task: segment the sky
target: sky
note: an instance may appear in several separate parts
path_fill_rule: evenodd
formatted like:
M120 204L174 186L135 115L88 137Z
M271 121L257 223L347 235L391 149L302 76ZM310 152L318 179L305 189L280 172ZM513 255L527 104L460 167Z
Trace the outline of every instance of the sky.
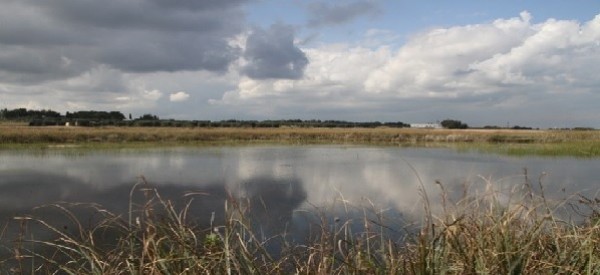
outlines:
M472 126L600 127L600 0L559 1L553 0L455 1L377 0L102 0L0 0L0 108L50 109L61 112L84 110L117 110L135 117L150 113L163 118L212 120L233 119L304 119L428 123L449 119L460 120Z

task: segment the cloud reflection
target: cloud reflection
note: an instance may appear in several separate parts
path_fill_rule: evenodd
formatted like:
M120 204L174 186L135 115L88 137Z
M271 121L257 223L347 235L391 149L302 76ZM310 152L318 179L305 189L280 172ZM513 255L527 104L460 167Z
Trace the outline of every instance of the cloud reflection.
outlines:
M122 213L127 209L130 191L138 176L143 175L165 198L182 206L185 201L182 197L187 192L196 192L204 195L193 196L194 217L200 225L208 226L213 212L217 221L222 220L225 201L229 196L244 202L249 214L255 217L255 226L261 226L262 233L269 234L287 230L302 239L302 235L312 230L310 223L318 221L320 215L330 220L338 219L359 224L365 213L380 213L408 220L419 220L423 208L421 190L425 190L434 209L439 206L441 187L435 182L440 182L451 197L459 197L466 185L481 191L488 182L502 190L524 182L523 168L527 168L530 178L535 181L544 171L547 175L542 179L548 196L559 197L564 195L563 189L569 194L597 188L600 176L598 168L599 160L580 159L516 158L470 153L460 153L443 149L323 146L295 147L273 146L254 147L161 149L143 151L91 152L75 156L51 152L45 155L4 153L0 156L0 215L3 220L26 213L39 205L62 201L99 203L111 211ZM136 192L135 203L144 202ZM61 219L53 217L59 224Z

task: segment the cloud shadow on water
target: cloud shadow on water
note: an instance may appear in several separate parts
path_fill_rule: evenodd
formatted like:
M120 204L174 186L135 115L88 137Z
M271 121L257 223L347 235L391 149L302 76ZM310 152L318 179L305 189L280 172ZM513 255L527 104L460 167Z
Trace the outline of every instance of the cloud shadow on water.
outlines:
M104 209L119 216L125 221L132 217L133 222L143 219L145 211L150 200L156 203L153 208L157 215L166 215L160 204L160 200L173 205L174 210L181 211L189 204L187 215L189 223L207 233L214 227L225 225L226 220L225 206L227 202L231 211L241 211L250 221L254 232L259 232L263 240L276 235L280 235L292 225L294 212L306 200L307 194L301 181L294 178L283 180L265 176L252 178L231 187L222 182L215 182L206 184L182 183L153 183L141 182L134 187L132 183L124 183L106 188L88 185L74 178L29 170L0 172L0 219L4 234L0 238L0 259L6 259L11 257L13 242L20 238L42 240L51 240L57 237L57 233L53 232L40 223L29 221L25 226L13 217L34 217L44 221L49 225L71 236L79 235L79 226L90 229L95 228L105 219L98 209ZM119 239L118 232L109 229L98 231L97 242L100 246L110 247ZM266 243L268 249L279 250L282 242L275 244ZM55 206L66 207L73 215L75 220L60 208ZM231 209L235 203L239 209ZM129 212L130 206L134 210Z

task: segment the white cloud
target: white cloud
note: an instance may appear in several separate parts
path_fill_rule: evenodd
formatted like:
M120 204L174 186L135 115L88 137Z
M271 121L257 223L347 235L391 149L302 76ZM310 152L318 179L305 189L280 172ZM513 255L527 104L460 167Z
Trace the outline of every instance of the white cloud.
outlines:
M510 110L519 110L519 116L534 106L541 109L560 104L565 98L551 98L555 94L570 95L590 96L589 100L597 98L600 81L594 74L600 70L600 15L587 22L549 19L540 23L532 23L529 12L522 12L517 18L499 19L489 23L428 30L412 37L400 48L393 50L384 44L368 48L338 44L303 49L310 61L303 78L298 80L254 80L243 78L239 81L238 87L211 103L234 104L260 115L261 107L267 103L271 114L285 114L295 107L304 106L305 112L325 114L332 110L346 109L346 114L376 110L382 117L388 114L400 114L405 108L425 109L443 106L437 110L425 111L442 119L452 110L496 113L498 120L508 119ZM545 105L540 103L540 97L544 98Z
M319 48L305 50L311 61L308 66L303 79L297 80L272 79L264 80L251 79L243 76L239 82L236 90L228 92L222 99L223 103L231 103L235 100L239 101L283 97L329 98L342 95L360 90L367 75L371 71L383 65L391 55L390 49L384 47L374 50L363 48L351 48L345 45L329 45Z
M161 98L163 93L158 90L154 89L155 90L144 90L141 92L141 96L145 99L153 101L155 101Z
M174 93L171 93L169 98L171 102L179 102L186 101L191 96L187 93L182 91Z
M497 20L490 24L472 25L432 30L415 36L392 57L385 65L370 73L365 82L365 91L369 93L384 93L404 98L425 97L452 97L490 92L486 87L482 86L480 81L470 77L474 65L504 53L508 52L522 44L524 39L536 32L529 23L529 16L526 12L521 17L504 20Z
M227 71L209 69L195 70L193 65L182 71L166 69L158 71L128 70L79 57L76 53L86 56L85 52L57 50L48 52L50 62L37 62L36 54L21 53L28 66L0 71L0 108L22 106L50 108L61 112L88 109L151 113L166 117L226 119L230 118L255 119L298 118L424 122L448 118L462 119L471 125L518 123L530 126L554 126L558 117L580 125L600 127L600 117L596 106L600 99L600 80L596 75L600 68L600 15L585 22L551 19L535 22L531 14L523 12L517 16L477 24L424 30L409 37L391 30L373 28L364 31L363 40L345 44L308 43L313 47L299 47L309 61L302 75L296 79L250 78L241 73L251 63L239 54L246 51L249 30L239 30L218 40L239 52L235 61L227 60ZM173 102L191 100L187 91L194 90L194 102L208 102L203 108L184 109L181 104L159 104L167 99ZM32 38L57 39L60 35L43 36L13 36L26 42ZM14 73L25 69L29 70L27 74ZM4 47L13 51L19 47Z

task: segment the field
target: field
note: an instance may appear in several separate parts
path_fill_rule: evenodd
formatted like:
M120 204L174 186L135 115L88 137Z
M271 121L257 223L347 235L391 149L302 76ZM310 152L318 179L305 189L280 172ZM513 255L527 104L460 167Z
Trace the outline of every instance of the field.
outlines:
M0 124L0 148L59 148L70 147L93 148L176 146L268 144L342 144L404 146L450 147L462 150L478 150L488 152L518 155L570 156L587 157L600 157L600 131L542 130L482 130L478 129L458 130L436 129L384 128L369 129L365 128L191 128L157 127L32 127L16 124Z

